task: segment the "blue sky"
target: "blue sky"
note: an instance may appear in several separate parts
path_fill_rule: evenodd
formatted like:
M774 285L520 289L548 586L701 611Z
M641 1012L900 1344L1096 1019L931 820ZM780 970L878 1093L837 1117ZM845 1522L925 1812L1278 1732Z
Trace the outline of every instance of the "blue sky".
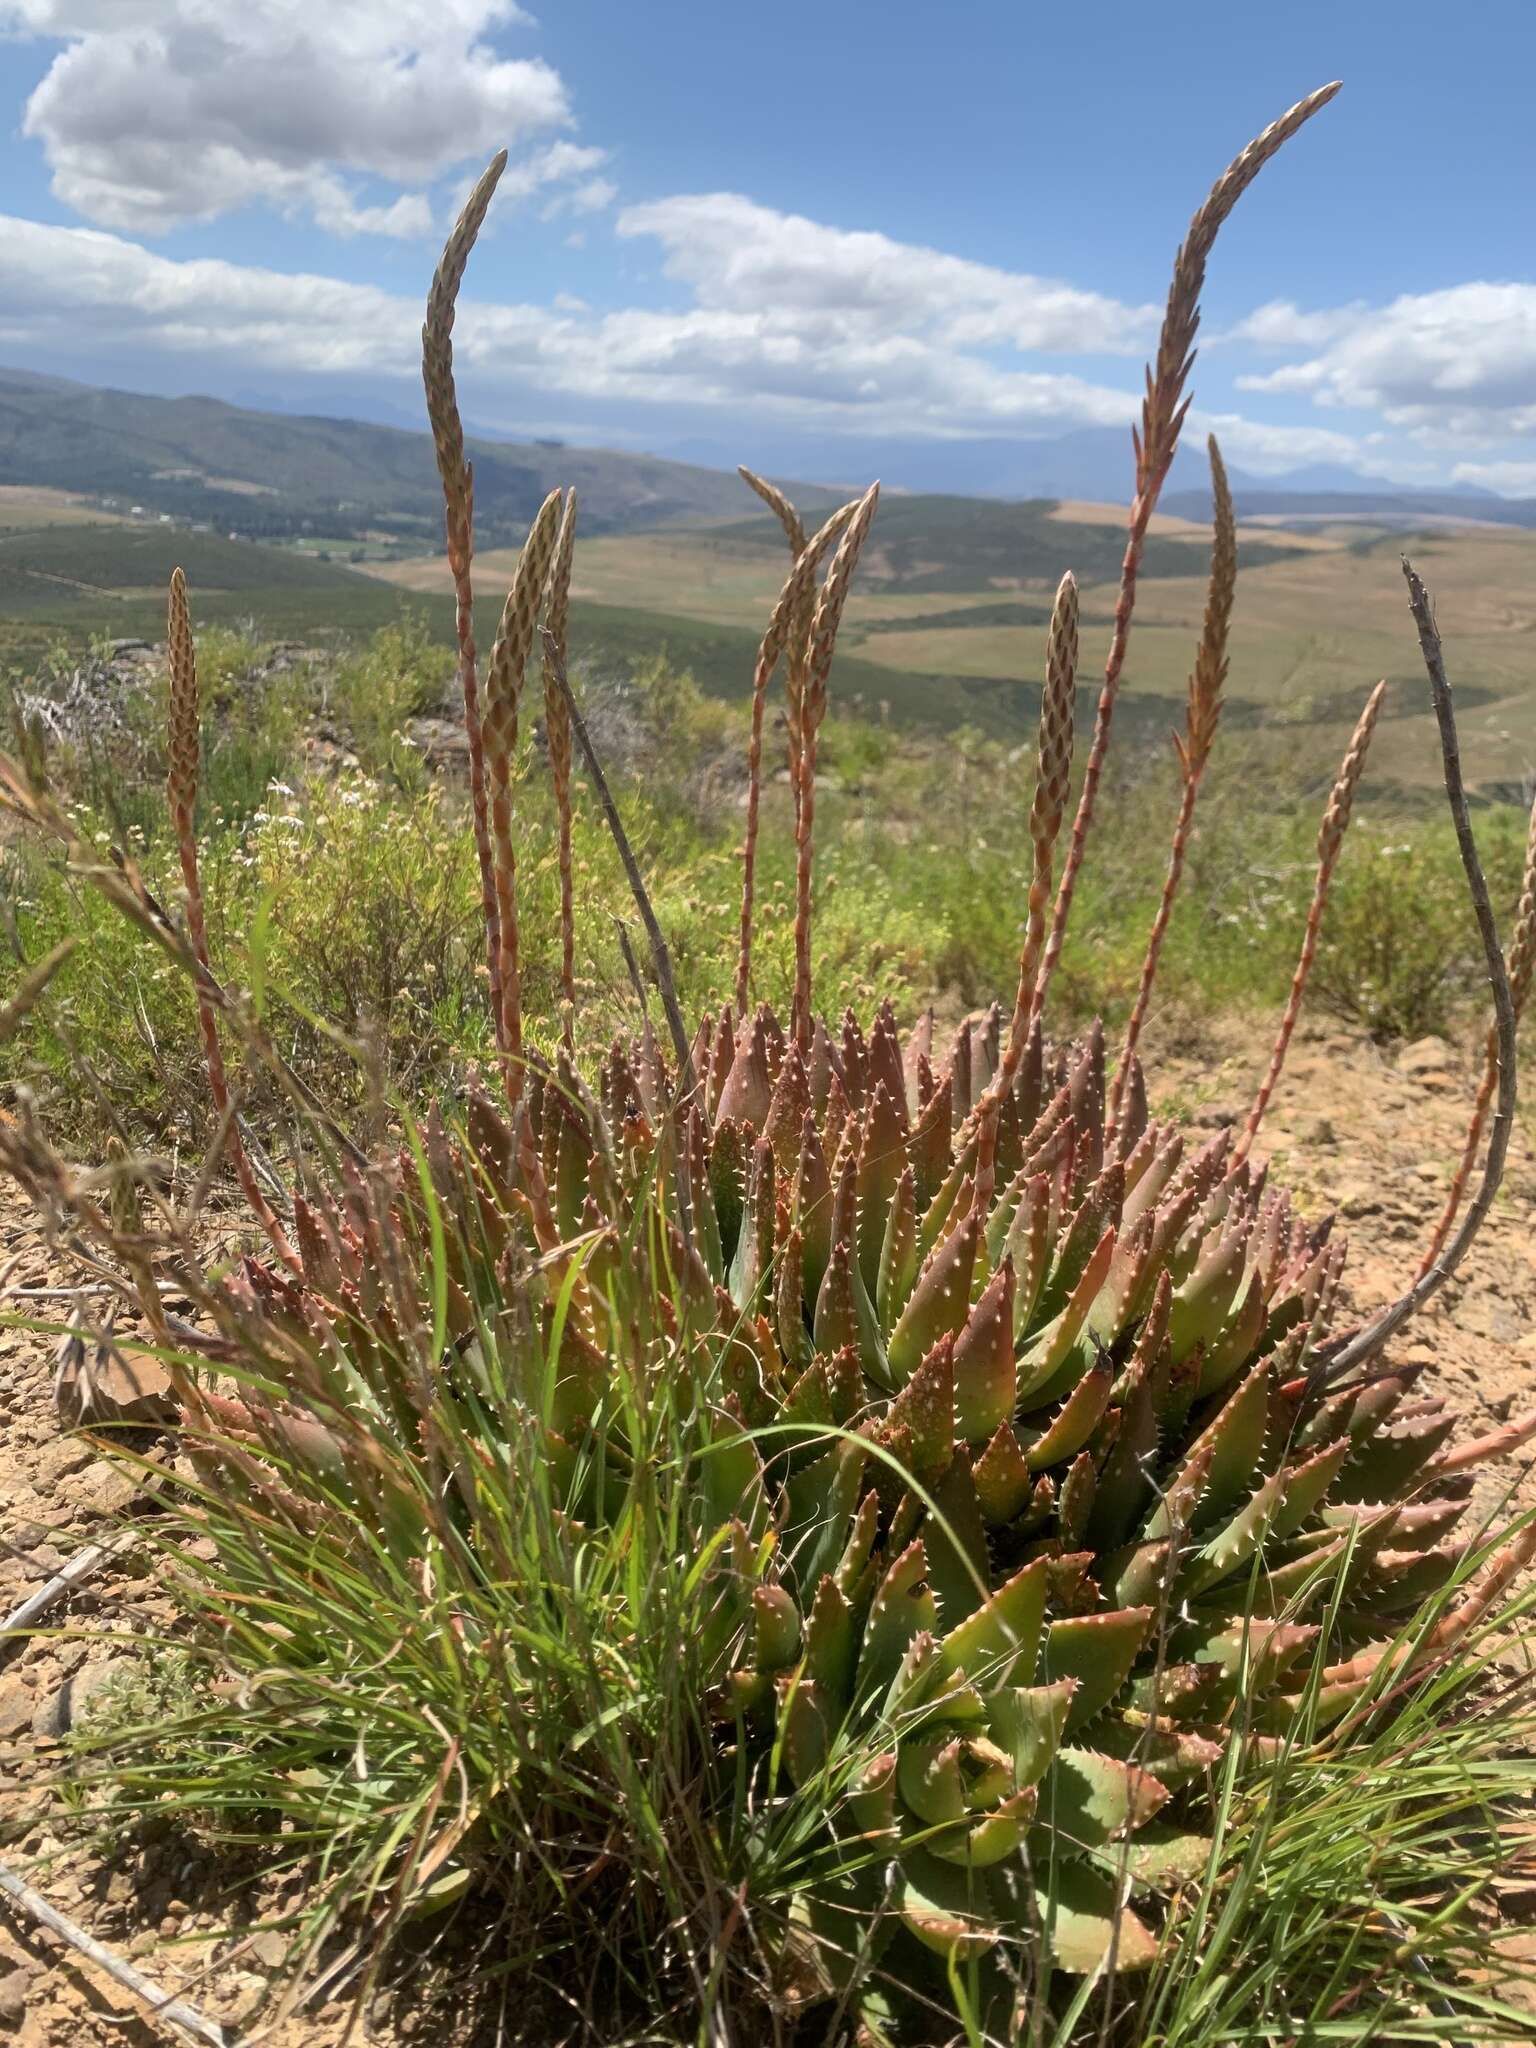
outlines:
M1536 11L1527 0L1286 0L1175 0L1174 6L848 0L829 8L669 0L569 0L538 14L489 0L0 0L4 217L0 219L0 361L134 387L417 421L416 329L436 247L470 176L501 141L512 157L491 232L476 255L460 326L466 408L485 427L830 471L889 445L900 460L1045 437L1129 420L1180 232L1214 175L1250 135L1311 87L1339 75L1346 89L1263 174L1223 234L1212 263L1195 402L1239 468L1265 474L1306 467L1536 494L1536 293L1529 217L1536 186Z

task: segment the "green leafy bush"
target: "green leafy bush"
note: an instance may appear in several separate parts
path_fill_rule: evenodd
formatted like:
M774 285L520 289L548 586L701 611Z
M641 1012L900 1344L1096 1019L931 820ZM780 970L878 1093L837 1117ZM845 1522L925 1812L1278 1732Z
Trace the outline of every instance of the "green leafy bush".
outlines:
M1319 947L1313 983L1318 1000L1330 1011L1385 1041L1448 1033L1458 1011L1485 986L1486 970L1452 833L1439 825L1404 825L1390 821L1366 821L1353 839L1339 873ZM1507 809L1488 815L1482 838L1491 891L1501 912L1513 906L1520 889L1520 825Z

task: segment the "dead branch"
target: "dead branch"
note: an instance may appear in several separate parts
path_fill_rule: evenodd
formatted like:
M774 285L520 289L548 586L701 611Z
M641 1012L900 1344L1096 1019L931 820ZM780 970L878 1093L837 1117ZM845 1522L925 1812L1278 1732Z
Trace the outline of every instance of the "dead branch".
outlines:
M1430 595L1406 557L1402 564L1431 689L1441 744L1446 794L1488 969L1497 1038L1498 1094L1481 1181L1452 1242L1403 1294L1349 1340L1328 1362L1327 1377L1334 1381L1379 1352L1401 1326L1450 1278L1465 1256L1488 1213L1502 1179L1516 1103L1516 1016L1510 983L1469 814L1462 774L1452 699Z

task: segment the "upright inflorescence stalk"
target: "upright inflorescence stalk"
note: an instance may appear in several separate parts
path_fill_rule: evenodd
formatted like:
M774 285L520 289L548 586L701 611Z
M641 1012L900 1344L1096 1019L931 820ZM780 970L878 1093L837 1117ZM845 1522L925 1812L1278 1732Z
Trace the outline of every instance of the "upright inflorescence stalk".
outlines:
M755 896L755 866L760 817L762 740L768 689L777 666L787 647L791 674L798 667L803 674L815 595L815 572L826 549L857 511L857 500L837 510L799 551L770 617L754 668L748 762L748 797L743 848L743 876L735 1007L738 1016L745 1016L748 1006ZM742 472L756 487L784 505L787 518L798 529L798 519L782 496L749 472ZM798 800L797 775L798 755L791 746L791 779ZM792 734L800 722L798 699L789 716Z
M1185 736L1173 735L1181 770L1181 800L1172 838L1167 873L1149 937L1138 988L1112 1090L1107 1120L1111 1127L1118 1123L1122 1099L1148 1009L1163 944L1182 875L1199 789L1216 735L1228 667L1228 639L1235 589L1237 561L1235 527L1231 495L1217 441L1212 435L1208 442L1213 494L1213 546L1205 615L1189 684Z
M468 747L474 832L480 871L492 1013L499 1039L502 1013L496 898L487 807L474 630L471 568L473 549L473 475L466 456L453 372L452 332L457 297L465 267L507 159L505 149L497 154L475 187L447 241L429 292L422 338L426 403L445 503L446 550L454 586L458 668Z
M577 518L577 492L568 490L550 570L545 622L548 637L543 644L543 672L546 740L557 811L561 930L561 984L563 1008L563 1036L568 1049L573 1047L575 1000L574 967L574 893L572 860L571 723L565 698L556 681L556 667L563 671L567 660L569 596Z
M1029 821L1032 856L1032 874L1014 1010L1000 1074L1003 1088L1011 1085L1027 1043L1052 885L1054 853L1070 788L1074 732L1079 613L1077 584L1070 572L1062 577L1055 599L1049 632L1039 725L1036 781Z
M1226 169L1195 216L1177 256L1154 365L1147 368L1140 432L1133 432L1136 480L1112 633L1086 767L1040 979L1037 1016L1062 949L1076 881L1092 820L1126 653L1139 570L1149 524L1176 452L1189 401L1185 388L1193 363L1206 265L1220 227L1265 163L1341 88L1335 81L1302 100L1249 144Z
M558 534L562 493L553 491L542 504L522 550L487 669L482 727L498 937L497 984L501 1006L498 1033L507 1096L515 1107L523 1092L519 935L516 895L516 862L512 836L512 773L518 734L521 690Z
M1427 1274L1440 1256L1454 1224L1476 1161L1499 1079L1498 1031L1495 1023L1487 1031L1483 1071L1463 1148L1442 1213L1415 1276ZM1536 965L1536 802L1530 812L1521 890L1506 965L1516 1023L1523 1015Z
M797 749L796 884L795 944L796 964L792 1027L798 1044L807 1047L811 1036L811 903L817 738L826 707L828 680L839 626L852 576L878 504L879 485L875 482L859 502L846 527L814 609L807 641L804 688L798 705L791 704L792 749Z
M972 1131L977 1136L976 1199L982 1206L991 1199L998 1114L1027 1048L1051 888L1054 853L1070 789L1074 728L1079 611L1077 584L1069 572L1059 581L1050 624L1038 732L1036 776L1029 820L1032 869L1015 1002L1008 1035L996 1074L976 1104L956 1151L962 1151Z
M1320 826L1317 847L1318 864L1299 959L1265 1076L1256 1095L1232 1159L1236 1167L1248 1154L1281 1073L1310 974L1331 880L1350 819L1354 797L1364 769L1368 747L1386 689L1384 679L1375 686L1359 718Z
M187 930L198 972L197 995L199 1022L210 1094L217 1117L228 1126L228 1147L243 1193L278 1254L293 1271L301 1270L300 1261L257 1181L241 1139L237 1120L230 1112L230 1096L218 1030L196 842L195 813L200 767L200 698L184 574L179 567L172 571L169 590L167 635L170 678L167 743L168 749L167 798L176 837L186 903Z

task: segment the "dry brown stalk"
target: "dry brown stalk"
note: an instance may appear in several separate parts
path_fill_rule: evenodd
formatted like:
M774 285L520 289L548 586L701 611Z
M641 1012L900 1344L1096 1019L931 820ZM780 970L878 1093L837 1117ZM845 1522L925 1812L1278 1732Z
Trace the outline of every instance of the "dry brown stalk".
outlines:
M1173 736L1181 771L1181 802L1174 829L1164 885L1148 941L1139 984L1111 1094L1108 1120L1111 1128L1118 1122L1123 1095L1147 1012L1164 940L1181 879L1199 790L1217 731L1228 668L1228 637L1235 590L1237 562L1235 523L1229 486L1215 435L1208 442L1213 498L1213 545L1206 606L1195 661L1189 680L1185 737Z
M473 546L473 474L466 456L453 372L452 332L457 297L467 262L507 159L505 149L497 154L475 187L447 241L429 291L423 335L423 375L427 409L445 502L446 550L454 586L458 667L469 755L473 824L482 885L482 915L485 922L492 1012L499 1039L502 1011L499 984L498 917L487 810L473 618L472 562Z
M1136 480L1112 633L1083 782L1041 972L1036 1011L1037 1017L1061 952L1076 882L1092 820L1126 653L1140 564L1150 520L1173 459L1189 403L1185 388L1193 363L1206 265L1220 227L1265 163L1341 89L1337 80L1297 103L1246 147L1225 170L1194 217L1176 259L1154 367L1149 365L1139 431L1133 431Z
M849 519L815 606L808 638L804 693L799 709L798 801L796 824L796 900L795 933L796 963L793 1027L798 1043L807 1048L811 1035L811 895L817 738L826 707L828 679L839 625L854 570L874 517L879 495L879 483L872 484Z
M570 582L576 529L577 492L568 490L549 577L545 624L549 638L544 644L543 671L546 740L557 811L558 847L561 905L561 984L563 1004L563 1035L568 1049L573 1046L575 999L574 968L574 899L572 859L571 730L567 703L555 680L552 658L563 668L567 657Z
M1331 880L1351 814L1354 796L1363 771L1368 748L1386 688L1385 679L1375 686L1359 718L1320 826L1317 846L1318 864L1300 953L1284 1013L1273 1046L1268 1069L1256 1095L1233 1156L1233 1166L1240 1164L1250 1150L1282 1070L1311 970Z
M519 939L516 899L516 860L512 837L512 773L518 734L520 695L557 537L562 493L550 492L533 522L520 556L486 673L482 727L497 921L497 984L501 1006L499 1041L508 1102L516 1106L523 1090Z
M803 683L797 691L794 679L797 671L803 679L815 593L815 572L826 549L854 515L858 500L838 509L799 551L769 619L754 669L748 761L748 797L743 850L743 881L735 1003L738 1014L747 1014L755 892L755 866L760 814L762 741L768 688L781 657L788 647L792 786L795 782L798 762L798 734L802 719ZM788 518L798 530L799 522L792 508L777 492ZM743 469L742 474L766 492L772 489Z
M217 1116L228 1123L227 1144L243 1193L278 1254L294 1272L303 1268L260 1186L242 1142L237 1120L229 1114L230 1096L219 1034L199 870L194 816L199 778L199 690L184 574L179 567L172 571L169 590L167 635L170 673L167 797L177 844L186 902L187 931L196 965L198 1014L210 1095Z
M56 972L61 968L76 949L79 941L72 937L62 941L26 972L13 997L0 1004L0 1045L12 1037L41 998Z
M1419 1277L1428 1272L1437 1260L1453 1226L1473 1171L1498 1081L1498 1037L1496 1025L1490 1024L1485 1041L1484 1067L1462 1151L1442 1213L1417 1270ZM1506 962L1516 1022L1522 1017L1536 964L1536 803L1532 803L1520 897Z

